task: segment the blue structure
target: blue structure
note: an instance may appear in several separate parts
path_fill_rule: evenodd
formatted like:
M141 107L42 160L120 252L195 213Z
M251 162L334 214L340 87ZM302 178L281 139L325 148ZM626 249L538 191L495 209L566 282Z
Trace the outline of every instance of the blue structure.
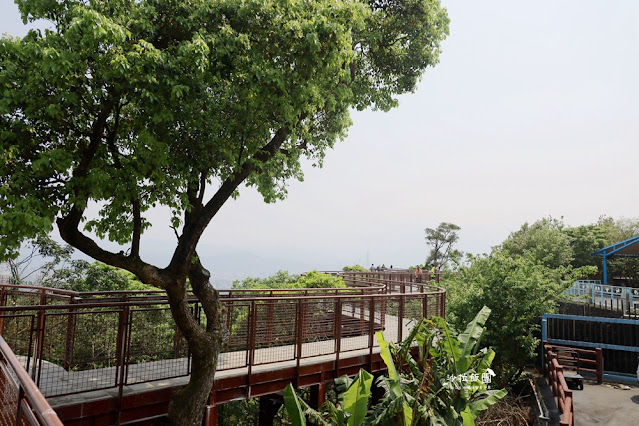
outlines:
M619 351L633 352L639 355L639 347L614 344L599 342L590 342L579 340L566 340L549 337L548 323L548 319L554 318L575 321L599 323L628 324L639 326L639 320L635 320L615 318L605 318L582 316L555 314L543 314L542 319L542 340L554 345L583 348L592 349L598 348ZM633 374L631 375L624 373L614 371L604 370L603 373L604 379L619 381L635 384L637 383L637 377ZM543 358L543 350L542 353L542 365L544 361Z
M603 257L603 284L608 285L608 280L607 261L608 257L639 257L639 240L639 236L636 236L623 241L598 250L591 254L594 256L599 256Z

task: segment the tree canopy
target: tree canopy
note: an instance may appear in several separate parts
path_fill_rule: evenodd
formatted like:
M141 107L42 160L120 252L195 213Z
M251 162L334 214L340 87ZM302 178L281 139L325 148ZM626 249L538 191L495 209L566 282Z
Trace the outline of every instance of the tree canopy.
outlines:
M531 225L524 223L520 229L512 233L501 245L501 249L507 254L511 256L519 256L526 257L535 262L546 266L549 268L568 267L573 259L573 251L569 235L564 232L564 225L562 221L551 218L545 218L535 222Z
M69 266L56 269L51 275L41 282L42 286L71 290L81 292L108 291L149 290L153 290L154 288L144 284L134 275L126 271L98 262L90 263L84 260L72 260Z
M325 150L343 137L349 124L349 107L388 109L396 105L395 95L412 91L425 67L437 62L440 42L447 33L447 15L436 1L288 1L131 1L117 0L84 2L31 0L18 3L24 20L46 19L53 22L55 30L34 30L22 39L3 38L0 44L0 75L2 135L0 150L0 174L2 178L0 237L3 254L10 254L22 241L58 224L64 237L95 258L125 267L139 256L139 237L149 225L143 214L156 204L172 208L174 226L184 236L175 255L191 255L195 243L212 217L243 182L258 189L268 203L286 196L285 179L302 177L299 160L305 156L321 166ZM106 259L107 253L86 241L76 231L91 200L101 204L99 217L88 220L83 227L103 238L131 246L129 253ZM218 187L210 194L204 194L208 182Z
M397 105L396 95L412 92L425 69L438 63L440 44L448 32L448 16L437 0L139 0L19 0L18 5L24 22L45 19L52 28L31 30L24 38L2 37L0 44L0 257L14 257L21 243L57 226L63 240L94 259L135 273L143 282L166 289L175 321L191 347L194 380L175 397L169 417L197 425L214 375L216 357L223 340L217 294L209 283L210 274L201 263L195 249L206 227L228 199L237 196L242 183L256 188L268 203L285 197L288 178L302 179L301 160L305 158L321 167L325 151L345 136L351 108L387 110ZM177 240L170 262L163 268L147 263L140 252L141 237L150 225L147 212L156 205L169 207ZM190 314L186 292L187 276L207 316L204 330ZM109 251L96 240L105 238L129 248L119 252ZM98 217L87 217L87 207L92 203L100 207Z

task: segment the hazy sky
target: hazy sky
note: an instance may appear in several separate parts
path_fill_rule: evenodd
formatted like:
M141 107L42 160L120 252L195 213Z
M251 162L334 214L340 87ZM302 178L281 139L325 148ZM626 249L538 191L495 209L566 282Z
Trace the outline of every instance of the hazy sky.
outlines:
M488 251L523 223L552 215L574 226L594 222L602 213L616 218L639 216L639 201L636 190L639 179L639 1L515 1L442 0L451 18L449 39L445 40L439 65L427 71L416 93L400 97L400 106L391 112L352 112L353 123L347 138L327 154L324 169L305 168L305 182L291 182L287 200L267 206L253 189L245 190L237 201L228 202L214 219L202 239L201 257L214 271L219 254L243 251L266 257L292 259L325 269L365 261L403 266L423 261L427 251L423 229L447 220L461 226L459 249L476 253ZM159 222L147 235L147 258L162 265L172 251L175 239L161 211L151 213ZM1 0L0 33L25 34L15 6L8 0Z

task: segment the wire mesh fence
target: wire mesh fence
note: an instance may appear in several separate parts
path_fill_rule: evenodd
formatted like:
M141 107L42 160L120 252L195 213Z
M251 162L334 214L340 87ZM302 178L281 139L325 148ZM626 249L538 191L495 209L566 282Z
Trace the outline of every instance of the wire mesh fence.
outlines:
M180 333L171 315L167 300L156 292L130 294L96 293L77 295L62 293L56 295L55 290L22 290L8 287L0 289L0 332L20 357L21 361L46 396L51 397L186 376L191 373L190 356L187 343ZM402 275L386 278L364 273L348 278L350 283L368 287L346 289L342 291L319 289L296 291L221 292L221 301L224 306L221 325L226 333L226 345L218 360L217 371L327 356L340 357L339 353L345 353L373 348L376 344L374 332L383 331L387 340L399 341L408 334L411 324L424 317L444 314L444 291L436 287L401 281ZM204 327L206 320L198 301L193 298L190 302L191 312Z

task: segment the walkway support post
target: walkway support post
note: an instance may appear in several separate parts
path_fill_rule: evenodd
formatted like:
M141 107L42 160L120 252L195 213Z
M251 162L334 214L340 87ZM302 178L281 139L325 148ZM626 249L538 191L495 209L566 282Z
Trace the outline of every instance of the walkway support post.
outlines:
M258 422L259 426L273 426L274 422L274 419L283 403L283 397L282 393L276 393L259 397L259 409Z
M597 375L597 382L602 384L603 380L603 355L602 348L596 348L595 351Z
M310 405L313 409L318 410L324 403L326 399L326 384L323 379L323 373L322 375L322 379L320 383L316 385L310 387Z

